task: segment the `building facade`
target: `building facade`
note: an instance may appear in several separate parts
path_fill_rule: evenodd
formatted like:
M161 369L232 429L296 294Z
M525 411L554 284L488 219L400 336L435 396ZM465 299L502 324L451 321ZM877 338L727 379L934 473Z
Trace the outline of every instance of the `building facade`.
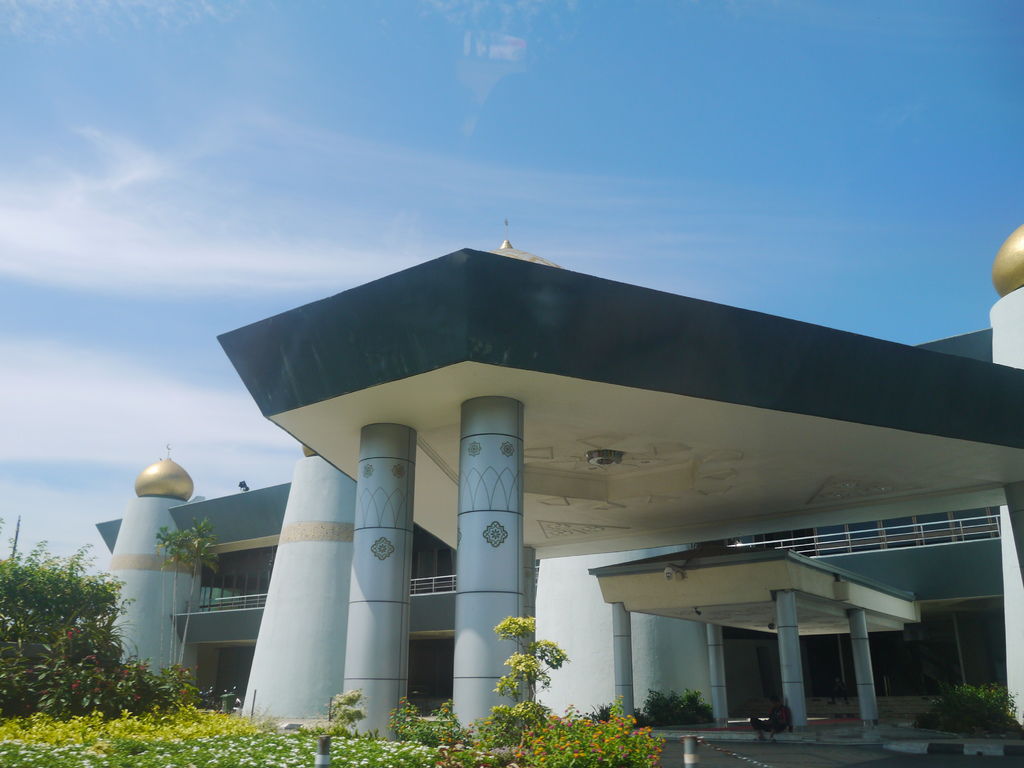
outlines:
M589 708L621 695L639 704L649 689L699 688L713 701L718 719L771 692L783 692L801 725L808 696L826 695L837 677L848 682L865 723L878 719L877 696L930 692L941 682L1005 681L1021 690L1024 623L1016 531L1024 470L1024 372L1024 293L1011 287L993 310L993 330L914 348L576 274L525 257L508 246L495 253L461 251L225 335L220 342L265 416L309 446L291 484L198 503L144 486L121 520L99 526L115 554L112 567L139 598L127 629L141 655L162 660L173 644L198 666L201 684L245 689L246 707L286 719L322 715L331 694L359 686L369 697L368 728L386 729L386 714L404 693L427 702L452 695L462 720L483 716L498 700L492 690L510 651L490 631L506 615L537 614L539 634L565 645L573 661L555 675L548 703ZM151 527L169 519L178 527L209 518L220 540L221 570L179 587L144 546ZM1020 230L996 257L999 291L1024 273Z

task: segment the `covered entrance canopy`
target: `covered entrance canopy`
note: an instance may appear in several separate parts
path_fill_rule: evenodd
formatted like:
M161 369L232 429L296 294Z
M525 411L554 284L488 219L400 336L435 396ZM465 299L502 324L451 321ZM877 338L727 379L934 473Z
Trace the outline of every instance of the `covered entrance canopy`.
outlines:
M407 425L417 431L415 521L454 546L458 488L460 403L480 395L510 397L524 404L524 540L540 557L621 550L791 528L1003 504L1003 485L1024 478L1024 372L476 251L463 250L223 335L220 341L263 414L342 470L355 477L361 426L381 421ZM588 450L622 450L621 464L589 464Z
M783 549L757 552L739 552L684 559L688 553L666 555L590 570L598 579L605 602L622 603L628 611L693 620L710 624L767 632L777 632L775 596L779 591L795 592L800 634L838 634L850 632L848 614L851 609L864 610L868 631L898 630L921 619L914 595L828 564Z
M792 711L792 725L806 726L807 718L800 635L850 633L854 660L857 696L862 720L870 726L878 717L868 636L870 631L902 629L903 625L921 619L913 595L825 563L784 550L722 553L713 546L590 570L598 578L604 600L613 604L613 610L627 625L629 613L638 612L699 621L706 624L714 719L723 724L728 720L722 626L777 633L783 699ZM632 687L631 650L625 646L615 654L616 679L630 681L622 687ZM621 632L615 638L627 644L630 632Z

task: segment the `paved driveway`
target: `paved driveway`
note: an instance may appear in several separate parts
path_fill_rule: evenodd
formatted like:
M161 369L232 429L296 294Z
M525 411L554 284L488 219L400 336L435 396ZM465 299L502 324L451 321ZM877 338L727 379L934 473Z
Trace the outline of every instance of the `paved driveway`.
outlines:
M1001 758L955 755L902 755L886 751L878 746L841 746L800 743L766 743L734 742L711 745L701 744L698 748L699 768L844 768L856 766L860 768L982 768L982 762L986 768L1016 768L1024 763L1020 758ZM683 768L683 748L677 740L670 740L666 744L661 761L662 768Z

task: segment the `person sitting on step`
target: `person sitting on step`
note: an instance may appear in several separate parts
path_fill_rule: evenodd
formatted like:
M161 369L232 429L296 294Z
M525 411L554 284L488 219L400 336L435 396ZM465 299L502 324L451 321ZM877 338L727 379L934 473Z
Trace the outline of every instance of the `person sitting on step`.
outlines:
M754 717L750 718L751 727L756 731L758 740L765 740L765 734L769 733L769 740L775 742L775 734L787 730L792 731L792 718L790 710L777 696L770 696L772 707L766 719L761 719Z

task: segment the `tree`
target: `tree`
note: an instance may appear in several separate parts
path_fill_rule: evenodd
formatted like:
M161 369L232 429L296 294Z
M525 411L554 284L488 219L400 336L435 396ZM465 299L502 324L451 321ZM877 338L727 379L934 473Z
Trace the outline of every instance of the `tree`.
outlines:
M125 609L118 582L108 573L90 573L92 562L85 547L69 557L52 556L42 544L27 553L15 553L0 562L0 716L26 715L37 711L60 717L98 712L115 717L122 711L141 712L157 707L169 710L197 701L189 670L173 666L155 675L135 659L122 661L122 644L116 623Z
M511 670L498 681L495 692L513 700L513 706L501 705L492 708L491 717L477 728L483 742L494 747L514 746L521 744L526 733L542 725L550 712L549 708L536 701L537 693L550 686L550 672L559 668L569 661L567 653L552 641L535 639L535 617L508 617L493 629L500 639L515 641L517 649L504 663Z
M544 690L550 686L550 672L558 669L569 660L567 653L552 641L534 639L536 621L534 617L508 617L493 629L502 640L513 640L519 650L508 658L505 663L511 671L500 679L495 691L518 702L535 703L538 690Z
M174 531L162 526L157 534L157 549L163 551L165 556L165 567L169 566L178 569L185 569L191 573L193 587L198 584L204 566L216 572L218 565L218 557L214 549L217 543L212 524L207 519L195 521L191 527ZM191 612L194 607L189 599L186 604L186 620L177 663L182 664ZM172 604L176 605L177 578L174 578ZM172 620L172 648L175 632Z
M116 626L117 619L124 611L124 602L120 596L120 583L108 573L95 574L88 571L92 563L86 547L67 557L58 557L47 552L43 543L27 553L17 553L0 562L0 642L12 644L23 650L28 645L37 644L51 648L68 645L71 639L77 646L88 646L89 652L107 659L119 659L122 652L121 638Z

